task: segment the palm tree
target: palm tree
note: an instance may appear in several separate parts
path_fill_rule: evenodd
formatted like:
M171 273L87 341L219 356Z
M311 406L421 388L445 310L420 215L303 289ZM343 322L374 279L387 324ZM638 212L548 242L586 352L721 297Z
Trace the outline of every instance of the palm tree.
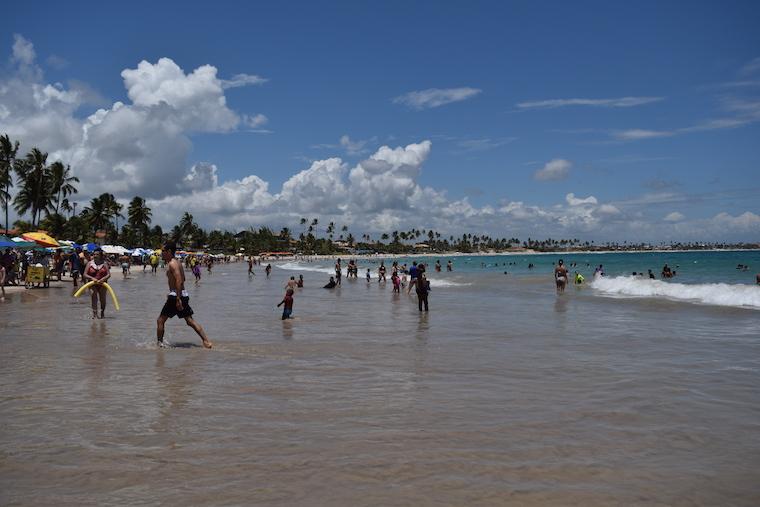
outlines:
M113 227L112 220L116 217L122 217L121 212L122 206L111 193L105 193L97 197L92 199L89 207L85 208L82 213L88 223L93 231L106 230Z
M63 199L78 192L77 188L72 184L80 181L77 177L71 176L70 165L64 166L62 162L58 161L50 165L50 174L52 179L51 186L51 193L55 195L55 214L58 214Z
M9 229L9 224L8 207L10 199L10 188L13 184L12 170L15 162L15 158L19 147L19 142L12 143L8 135L0 136L0 200L5 210L5 229Z
M14 207L19 214L23 214L31 210L33 227L38 223L42 211L52 207L52 179L47 161L48 154L41 152L38 148L34 148L27 154L25 159L14 167L21 183L21 189L14 199Z
M191 238L195 232L198 227L194 222L193 216L189 212L185 212L173 232L176 241L182 242L183 238Z
M148 228L152 218L152 213L151 208L147 207L145 199L138 196L135 196L130 203L128 209L128 222L130 227L135 231L139 231L139 235L141 244L145 245L148 234Z

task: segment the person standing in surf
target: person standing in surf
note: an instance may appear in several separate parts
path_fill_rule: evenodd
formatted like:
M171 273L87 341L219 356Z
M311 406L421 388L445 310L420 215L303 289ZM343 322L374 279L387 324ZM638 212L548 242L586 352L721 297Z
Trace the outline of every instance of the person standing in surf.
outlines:
M175 316L185 319L187 325L195 331L201 339L204 347L208 349L212 348L212 344L209 340L203 328L192 317L194 313L189 304L189 296L185 288L185 276L182 266L175 257L177 247L173 241L168 241L162 249L162 257L166 264L169 293L165 304L157 321L157 340L159 348L165 346L163 339L166 321Z
M96 282L90 289L91 293L91 302L93 315L93 319L98 318L97 308L98 306L98 299L100 299L100 319L104 319L104 313L106 306L106 289L102 284L106 282L110 277L110 268L108 263L104 258L103 252L101 248L95 248L93 259L88 264L85 270L83 282Z
M558 292L564 292L568 279L568 272L564 264L563 260L560 259L554 271L556 287Z
M278 307L284 304L283 314L282 315L281 320L285 320L292 317L291 316L293 308L294 298L294 291L292 288L288 288L283 299L277 306Z

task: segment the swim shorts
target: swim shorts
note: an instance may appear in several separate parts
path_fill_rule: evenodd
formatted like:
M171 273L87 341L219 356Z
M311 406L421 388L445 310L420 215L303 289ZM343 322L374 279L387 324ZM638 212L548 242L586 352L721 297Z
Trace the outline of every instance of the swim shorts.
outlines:
M183 307L182 311L178 311L176 307L177 296L169 295L165 304L161 311L161 315L171 318L177 316L180 318L186 318L192 316L194 312L189 305L189 297L185 296L180 297Z

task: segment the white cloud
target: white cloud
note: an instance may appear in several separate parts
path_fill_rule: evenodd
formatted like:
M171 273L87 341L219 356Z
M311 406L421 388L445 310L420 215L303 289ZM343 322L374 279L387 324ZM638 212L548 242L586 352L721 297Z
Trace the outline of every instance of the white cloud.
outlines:
M216 77L217 69L209 65L204 65L187 74L170 58L161 58L155 65L142 60L135 69L126 69L121 73L129 96L135 106L148 108L184 130L214 132L224 132L232 130L238 126L241 118L227 107L221 81Z
M12 61L16 62L22 65L32 65L36 57L36 54L33 47L33 44L22 36L18 34L14 34L14 43L12 49Z
M601 204L598 209L597 212L603 215L617 215L621 213L621 212L616 206L609 204Z
M353 155L358 154L363 152L368 141L364 140L351 140L348 135L344 135L339 139L340 146L344 148L349 155Z
M568 193L566 196L566 202L571 206L576 207L574 206L594 205L599 204L597 200L594 196L590 196L586 198L576 198L574 193Z
M460 88L442 89L433 88L419 91L413 91L397 97L393 99L394 103L402 104L416 110L428 109L437 107L451 103L466 100L475 96L482 92L480 89L465 87Z
M259 128L269 120L263 115L241 116L227 107L222 84L215 67L206 64L187 74L169 58L162 58L156 63L142 61L134 69L126 69L121 73L131 103L117 102L99 109L83 120L75 113L85 105L101 99L85 84L73 83L67 88L60 84L45 83L40 69L34 63L34 49L30 42L18 36L14 45L14 60L16 66L10 74L0 79L0 130L23 142L22 151L35 146L50 153L49 160L60 160L72 166L81 180L79 198L85 198L107 191L126 198L135 195L157 198L181 191L189 191L210 186L217 173L199 173L200 164L188 172L188 156L191 150L189 135L194 132L228 132L242 125Z
M301 213L308 213L319 209L321 214L335 214L346 210L347 190L343 180L347 167L340 158L331 158L313 162L309 169L300 172L293 176L284 183L280 195L276 197L285 204L288 208Z
M542 169L538 170L534 173L534 178L540 181L561 180L567 177L572 163L563 159L554 159L547 163L546 163Z
M217 165L206 163L197 163L191 168L190 172L186 175L178 186L180 191L190 191L188 192L207 190L211 189L217 186L218 182L217 169Z
M222 88L227 89L253 85L260 85L267 82L269 80L256 75L242 74L238 74L227 80L221 80Z
M614 108L621 108L632 107L647 104L664 100L664 97L621 97L623 98L599 99L583 99L579 98L565 99L553 99L538 101L521 102L515 105L520 109L552 109L571 106L584 106Z
M623 202L606 203L593 196L581 197L569 192L562 202L540 206L517 200L476 207L466 199L450 199L442 190L421 185L420 177L432 151L432 143L425 139L402 146L373 146L374 140L358 141L346 136L333 149L356 153L374 149L365 159L350 165L337 156L314 161L288 179L278 190L255 174L224 182L223 168L209 162L189 163L192 146L189 134L196 131L224 133L239 127L266 125L265 115L246 116L235 112L226 105L224 81L218 78L216 68L207 65L186 73L167 57L155 63L143 62L122 74L130 100L98 108L83 120L76 112L91 104L87 87L46 83L34 61L32 44L22 39L15 58L15 71L0 77L0 130L23 142L22 151L37 146L50 153L49 160L62 159L81 177L79 202L107 190L123 200L136 195L146 197L153 211L154 223L171 228L185 210L191 212L202 226L233 230L262 225L297 228L301 216L319 217L321 223L332 221L349 226L356 237L364 232L379 233L410 227L433 228L446 235L467 232L524 237L567 236L648 240L661 235L668 239L694 236L698 239L759 236L760 217L749 211L735 216L725 213L701 221L663 222L661 211L647 223L644 214L655 204L679 207L687 197L677 194L646 195ZM557 178L567 176L571 163L557 158L540 169L544 177ZM486 148L503 141L499 139L472 139L471 149ZM741 114L754 110L750 102L725 103Z
M244 125L252 129L258 129L269 122L268 117L262 114L256 114L255 116L243 115L242 117L242 121Z
M685 217L682 213L678 212L671 212L663 218L664 221L671 222L677 222L682 221Z
M675 133L671 131L663 131L639 129L631 129L629 130L621 131L612 133L614 137L620 140L637 140L673 136Z
M726 212L722 212L713 217L710 222L714 227L723 228L736 229L749 231L760 232L760 216L754 213L747 211L737 216L733 216Z

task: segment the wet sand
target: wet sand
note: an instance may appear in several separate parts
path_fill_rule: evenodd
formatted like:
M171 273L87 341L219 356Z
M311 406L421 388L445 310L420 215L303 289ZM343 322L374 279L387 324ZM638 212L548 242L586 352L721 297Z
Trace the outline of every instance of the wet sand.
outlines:
M276 268L268 280L260 267L250 280L244 263L218 266L197 285L188 282L193 308L216 348L204 351L192 330L174 318L167 323L167 338L175 347L164 351L155 347L155 320L165 300L166 279L136 270L128 281L115 271L111 280L123 307L117 314L109 303L106 320L90 320L89 298L72 299L67 288L11 293L0 306L0 423L0 505L758 505L760 501L760 346L757 312L668 302L622 301L596 297L587 289L556 296L552 282L530 277L511 279L454 273L438 276L457 285L433 287L430 315L419 315L414 296L392 296L391 286L344 279L340 290L323 290L326 275L305 272L306 288L296 294L293 320L280 321L282 286L293 273Z

